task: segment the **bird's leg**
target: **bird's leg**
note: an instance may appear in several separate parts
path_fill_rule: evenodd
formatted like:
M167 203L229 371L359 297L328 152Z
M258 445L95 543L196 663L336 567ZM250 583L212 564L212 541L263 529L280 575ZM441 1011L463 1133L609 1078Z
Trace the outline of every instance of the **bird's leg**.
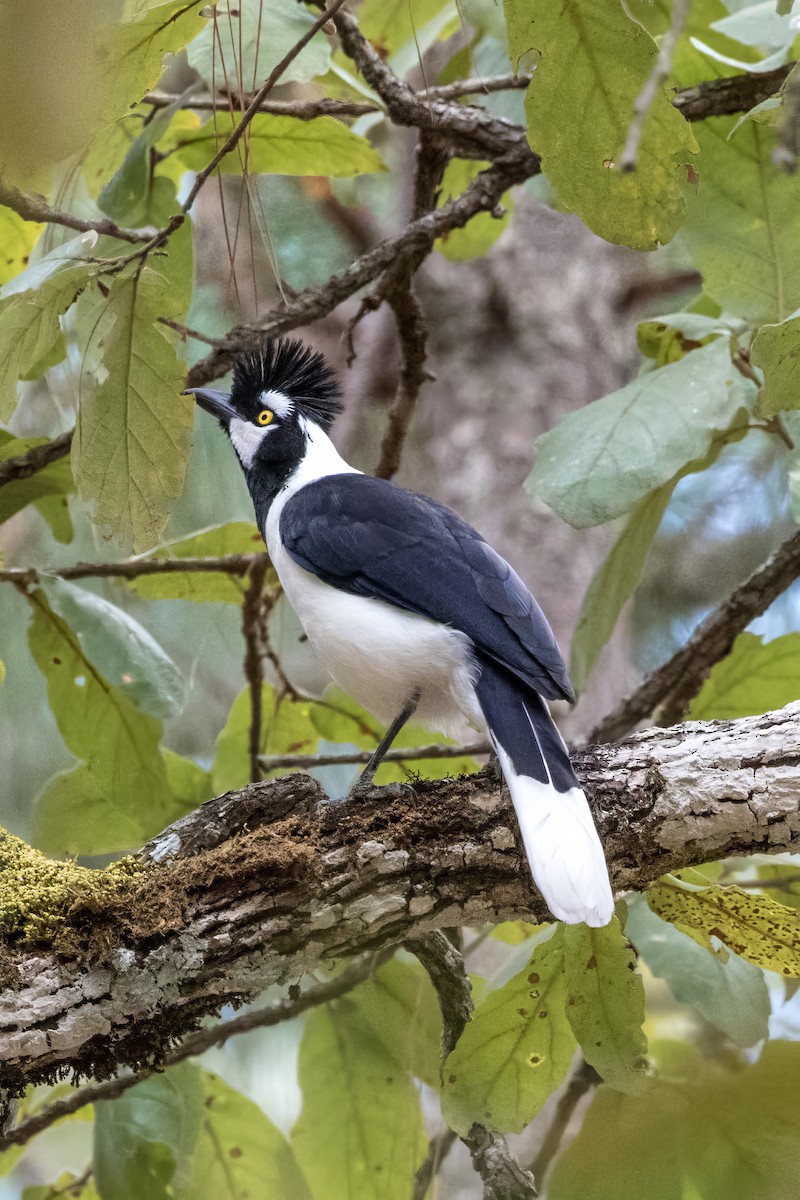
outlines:
M389 750L398 734L414 713L420 700L421 691L416 689L406 703L403 709L392 722L351 789L351 795L365 792L372 786L373 778L385 755Z

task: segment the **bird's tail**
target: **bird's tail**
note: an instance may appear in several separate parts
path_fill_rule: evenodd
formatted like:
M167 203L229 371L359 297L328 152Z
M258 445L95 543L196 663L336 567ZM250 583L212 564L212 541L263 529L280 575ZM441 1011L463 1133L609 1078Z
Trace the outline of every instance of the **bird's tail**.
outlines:
M474 686L514 805L532 875L554 916L568 923L584 922L597 927L607 924L613 915L613 899L604 854L585 796L574 773L564 742L555 726L543 699L509 672L481 656L481 675Z

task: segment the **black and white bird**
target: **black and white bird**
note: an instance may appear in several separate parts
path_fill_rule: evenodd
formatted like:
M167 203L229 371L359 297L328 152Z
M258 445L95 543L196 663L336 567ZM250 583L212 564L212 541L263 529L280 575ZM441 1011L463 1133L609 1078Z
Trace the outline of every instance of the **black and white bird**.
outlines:
M337 380L322 356L295 339L270 339L257 351L236 357L231 394L204 388L189 389L200 406L220 421L241 464L271 561L311 643L333 680L390 729L379 753L413 712L425 727L462 740L470 729L488 732L512 798L533 877L554 916L568 922L604 926L613 916L613 899L601 843L563 741L549 714L546 700L574 698L561 655L545 616L520 578L476 531L440 503L354 469L339 456L327 432L340 408ZM368 781L378 763L367 768Z

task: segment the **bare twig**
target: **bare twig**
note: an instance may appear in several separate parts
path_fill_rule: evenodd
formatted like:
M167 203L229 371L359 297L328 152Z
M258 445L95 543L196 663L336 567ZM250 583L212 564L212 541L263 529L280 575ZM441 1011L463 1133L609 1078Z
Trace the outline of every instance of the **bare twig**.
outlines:
M457 1135L448 1128L430 1139L426 1158L418 1169L415 1176L412 1196L412 1200L425 1200L432 1181L437 1174L452 1145L457 1139Z
M90 578L112 578L135 579L143 576L174 573L194 573L217 572L239 576L246 576L255 562L264 555L231 554L226 556L202 558L144 558L123 560L119 562L81 563L66 567L50 568L17 567L0 568L0 582L9 582L21 587L33 586L43 577L54 576L67 580Z
M443 933L436 931L419 939L410 940L406 947L417 956L427 971L437 992L443 1022L442 1043L442 1063L455 1046L472 1013L471 989L461 954ZM476 1123L462 1139L469 1151L476 1171L484 1182L484 1200L529 1200L537 1195L533 1177L521 1167L509 1149L504 1137Z
M353 764L366 764L372 756L372 751L354 751L349 753L304 755L289 754L277 755L259 755L260 768L266 772L289 767L302 770L332 765ZM475 755L489 754L491 748L488 743L478 743L470 746L435 744L407 749L393 749L384 754L382 762L401 762L428 759L447 759Z
M334 979L311 988L301 995L282 1000L262 1009L257 1009L191 1034L166 1054L162 1060L139 1072L88 1085L63 1098L57 1100L21 1122L0 1138L0 1150L11 1145L21 1145L58 1121L97 1101L113 1099L158 1071L223 1044L233 1037L256 1029L271 1027L301 1015L310 1009L339 998L369 977L376 964L376 955L370 954L355 961Z
M783 111L779 129L778 143L773 152L773 160L777 166L788 173L794 173L797 168L798 151L800 139L800 66L795 66L787 78L783 91Z
M739 75L711 80L677 91L672 103L689 122L746 111L777 93L796 64L792 62L781 66L769 72Z
M422 99L429 98L444 100L456 99L467 95L487 94L507 90L525 90L531 82L532 74L505 74L482 78L474 77L456 81L449 84L430 87L416 94Z
M322 116L347 117L357 117L380 111L380 106L377 102L340 100L324 97L317 99L287 101L283 100L262 100L256 112L279 116L287 116L306 121ZM230 110L239 113L253 102L250 95L240 97L234 92L231 96L205 95L194 95L186 98L180 107L197 111L207 111L216 112ZM156 108L169 107L178 101L179 95L155 90L144 97L145 102Z
M655 671L594 728L589 736L589 742L610 742L624 736L660 707L659 724L667 726L680 720L693 697L698 693L711 668L728 654L737 636L800 576L800 531L791 537L721 605L701 623L690 639L670 660Z
M546 1176L551 1164L558 1152L571 1119L580 1101L587 1092L601 1082L600 1076L584 1059L579 1065L571 1077L558 1101L554 1115L530 1168L541 1186Z
M153 235L153 229L134 230L119 226L113 221L105 217L86 219L53 208L42 195L25 193L11 185L0 182L0 205L11 209L26 221L59 225L80 232L88 232L92 231L132 243L149 242Z
M70 450L74 430L70 430L47 443L34 448L23 455L7 459L0 463L0 487L17 480L25 479L66 456Z
M269 563L269 557L265 554L259 556L252 562L247 575L247 585L242 606L242 632L245 643L244 670L250 693L251 715L248 739L248 749L250 769L250 782L255 783L261 779L260 754L263 715L262 708L264 673L263 667L264 651L264 633L263 592L264 582Z
M197 174L194 183L182 205L182 211L187 214L203 185L219 164L235 147L258 111L261 104L292 62L317 33L332 19L341 8L345 0L333 0L331 6L322 12L301 38L291 47L280 61L273 69L264 83L254 94L235 127L222 145L206 166Z
M690 0L674 0L670 27L664 35L652 70L635 101L632 120L619 162L621 172L632 172L635 168L643 129L651 108L659 92L665 84L670 72L674 50L682 32L688 15Z

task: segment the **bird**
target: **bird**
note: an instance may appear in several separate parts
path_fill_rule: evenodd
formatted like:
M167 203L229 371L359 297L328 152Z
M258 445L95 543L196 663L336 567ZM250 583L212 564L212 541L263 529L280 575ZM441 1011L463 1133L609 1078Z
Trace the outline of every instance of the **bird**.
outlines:
M229 439L245 477L262 537L285 593L313 647L334 682L389 728L353 790L369 789L380 758L412 714L425 727L463 740L471 729L488 734L510 794L533 879L555 918L601 928L613 918L614 903L602 844L564 742L549 712L547 700L575 700L559 647L541 608L515 571L470 525L437 501L354 469L338 454L329 433L341 406L338 379L322 354L297 338L266 338L254 348L235 352L230 393L198 386L186 390L203 410L215 417Z

